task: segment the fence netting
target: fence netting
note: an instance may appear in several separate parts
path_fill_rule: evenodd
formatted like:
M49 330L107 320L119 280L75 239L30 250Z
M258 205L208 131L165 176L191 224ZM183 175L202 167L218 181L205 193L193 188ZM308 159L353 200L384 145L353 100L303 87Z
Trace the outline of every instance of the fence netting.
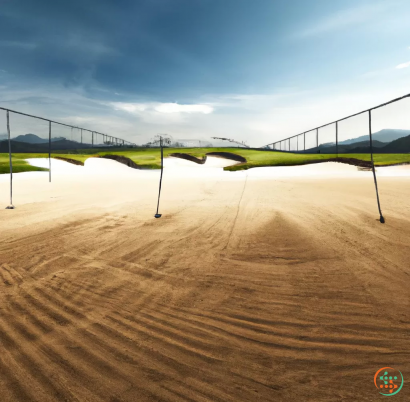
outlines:
M408 153L409 138L405 139L410 135L410 98L406 98L398 102L392 103L372 111L372 129L374 160L376 164L384 163L387 157L392 161L397 154L397 162L401 159L399 155L404 153Z
M375 165L392 164L403 160L403 153L409 154L410 121L408 117L410 109L410 93L402 97L398 98L364 111L291 137L279 140L262 148L285 152L313 154L322 154L330 158L337 157L339 162L343 160L348 163L357 165L362 168L370 168L373 176L381 222L384 223L380 205Z

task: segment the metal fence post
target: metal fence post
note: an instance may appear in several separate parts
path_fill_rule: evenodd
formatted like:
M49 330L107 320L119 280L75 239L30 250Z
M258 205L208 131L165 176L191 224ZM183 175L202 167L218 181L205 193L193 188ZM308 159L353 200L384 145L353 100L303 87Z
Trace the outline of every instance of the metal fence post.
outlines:
M317 148L319 148L319 141L318 128L316 128L316 138Z
M12 193L13 185L13 178L12 159L11 143L10 126L9 112L8 109L6 113L7 115L7 130L8 134L9 154L9 159L10 179L10 205L5 208L7 209L14 209L12 198L13 192Z
M162 185L163 167L163 140L161 136L160 138L161 157L161 171L160 176L159 189L157 207L156 213L155 216L154 214L155 218L159 218L163 215L159 214L159 208L161 189Z
M335 124L336 130L336 153L338 157L338 123L336 120Z
M49 182L51 182L51 121L49 121Z
M304 132L304 151L306 151L306 132Z
M379 197L377 181L374 163L373 156L372 134L371 119L371 110L369 110L369 129L370 145L371 161L373 174L376 192L376 193L378 208L380 216L380 222L385 224L385 220L382 214Z

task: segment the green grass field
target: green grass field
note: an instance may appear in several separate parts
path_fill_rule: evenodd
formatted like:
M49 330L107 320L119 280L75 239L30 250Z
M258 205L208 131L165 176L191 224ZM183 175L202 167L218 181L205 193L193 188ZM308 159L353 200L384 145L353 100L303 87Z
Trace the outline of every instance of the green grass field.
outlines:
M246 158L247 162L225 168L225 170L239 170L248 169L253 167L276 166L285 166L302 165L314 161L325 161L330 158L334 158L338 155L332 154L298 154L267 151L250 150L241 148L164 148L164 157L176 152L186 153L196 157L203 157L209 152L229 152L237 154ZM130 159L143 168L152 169L156 169L160 168L160 150L157 148L132 148L134 149L123 150L107 151L103 149L82 150L73 152L53 153L52 156L73 159L84 163L86 159L110 154L123 156ZM38 171L45 171L48 169L38 168L30 165L24 160L30 158L43 158L48 157L48 154L19 154L17 153L13 155L13 172ZM410 163L410 154L375 154L374 158L376 166L383 166L402 163ZM9 172L8 154L0 154L0 174ZM370 161L370 154L338 154L339 157L359 159L365 161Z
M48 169L41 168L33 166L29 164L22 158L17 154L12 156L13 172L15 173L33 171L48 171ZM8 173L10 172L9 167L9 154L0 153L0 174Z

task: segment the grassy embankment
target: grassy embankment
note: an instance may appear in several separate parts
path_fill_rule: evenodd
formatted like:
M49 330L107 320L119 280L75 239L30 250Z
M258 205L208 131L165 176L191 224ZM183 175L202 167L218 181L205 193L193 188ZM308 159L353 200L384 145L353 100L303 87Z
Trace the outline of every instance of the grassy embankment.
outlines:
M234 148L164 148L164 157L176 152L185 153L201 158L209 152L230 152L245 157L247 162L224 168L227 170L239 170L248 169L253 167L274 166L283 166L302 165L314 161L325 161L328 159L334 158L338 155L332 154L299 154L253 150ZM105 155L118 155L126 157L130 159L143 168L152 169L158 169L160 166L160 153L158 148L135 148L126 150L115 150L107 151L104 149L90 149L73 152L53 153L52 156L73 159L82 162L91 157L97 157ZM13 154L13 172L34 171L43 171L48 169L38 168L30 165L24 160L30 158L43 158L49 156L46 154ZM374 159L377 166L389 165L403 163L410 163L410 154L375 154ZM339 154L338 157L359 159L365 161L370 161L370 154ZM7 154L0 154L0 173L8 173L9 171Z

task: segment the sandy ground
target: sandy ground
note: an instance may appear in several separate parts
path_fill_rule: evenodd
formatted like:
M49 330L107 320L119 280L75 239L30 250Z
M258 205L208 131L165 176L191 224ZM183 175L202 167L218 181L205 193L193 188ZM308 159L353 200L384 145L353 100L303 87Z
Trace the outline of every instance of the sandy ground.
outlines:
M263 168L240 172L222 172L225 161L211 159L204 167L176 159L166 161L161 207L162 219L154 219L159 171L136 171L112 161L93 159L82 168L53 160L53 182L48 184L48 173L34 172L15 175L14 198L15 210L0 209L0 401L378 401L383 399L372 382L377 369L388 366L401 370L406 382L410 377L410 171L408 167L378 168L380 194L386 225L379 224L371 172L360 172L354 167L333 163L287 168ZM0 203L8 206L8 176L0 176ZM409 401L410 393L407 383L394 401Z

